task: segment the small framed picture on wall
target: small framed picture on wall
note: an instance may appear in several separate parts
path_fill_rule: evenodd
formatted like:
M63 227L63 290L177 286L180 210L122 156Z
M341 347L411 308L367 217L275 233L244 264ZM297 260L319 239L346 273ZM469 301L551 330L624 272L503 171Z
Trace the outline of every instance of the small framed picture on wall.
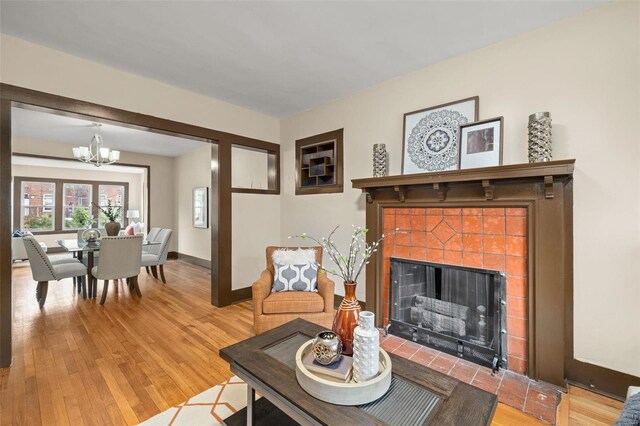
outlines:
M193 226L196 228L209 228L209 212L208 205L209 207L208 194L208 187L193 188Z
M465 169L498 166L502 164L503 126L503 117L499 117L468 124L461 125L459 133L460 137L460 146L459 169Z

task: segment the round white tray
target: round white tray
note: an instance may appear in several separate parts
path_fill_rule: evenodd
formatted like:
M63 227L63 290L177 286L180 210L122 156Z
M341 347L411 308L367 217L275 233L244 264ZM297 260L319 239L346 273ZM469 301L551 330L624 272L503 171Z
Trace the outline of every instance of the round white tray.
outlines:
M296 354L296 378L301 387L308 393L314 397L323 401L339 405L359 405L368 403L376 400L384 395L389 389L391 382L391 360L386 352L380 347L380 371L378 375L372 379L361 383L356 382L352 379L348 382L342 382L337 379L324 378L307 369L302 362L302 360L312 348L312 340L310 340L299 348Z

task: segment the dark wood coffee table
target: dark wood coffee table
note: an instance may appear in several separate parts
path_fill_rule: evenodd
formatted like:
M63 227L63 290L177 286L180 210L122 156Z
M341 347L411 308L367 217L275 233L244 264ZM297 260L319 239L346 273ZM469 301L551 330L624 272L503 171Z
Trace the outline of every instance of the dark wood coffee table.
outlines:
M380 400L361 406L340 406L321 401L308 394L299 386L295 374L295 351L324 328L299 318L276 328L223 349L219 353L231 366L231 371L248 384L248 404L245 415L244 410L231 417L227 423L239 422L238 416L246 416L246 424L260 423L254 403L256 391L297 423L315 425L351 425L355 424L392 425L430 424L437 425L490 425L497 402L497 396L400 357L391 354L393 378L390 390Z

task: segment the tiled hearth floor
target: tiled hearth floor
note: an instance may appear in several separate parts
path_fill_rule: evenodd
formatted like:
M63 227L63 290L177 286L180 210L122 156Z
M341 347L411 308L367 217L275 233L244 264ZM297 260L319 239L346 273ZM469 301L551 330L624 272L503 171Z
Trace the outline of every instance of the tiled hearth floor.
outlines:
M492 393L497 394L499 401L549 423L555 424L559 388L549 384L534 381L524 376L508 371L501 370L492 377L490 369L445 353L406 340L392 335L387 336L381 335L381 346L388 352L400 356L448 375L462 381Z

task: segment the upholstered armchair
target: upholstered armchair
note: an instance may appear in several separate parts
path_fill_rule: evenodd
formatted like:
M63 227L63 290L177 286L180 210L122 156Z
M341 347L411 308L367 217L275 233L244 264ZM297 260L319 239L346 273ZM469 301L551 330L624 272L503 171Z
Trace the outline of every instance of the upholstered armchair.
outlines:
M324 273L318 273L317 280L317 292L300 291L272 292L275 271L272 256L274 251L281 249L298 249L298 247L277 247L271 246L266 248L266 269L262 272L260 277L252 286L252 294L254 317L254 326L256 334L269 330L297 318L302 318L330 329L334 318L334 282ZM321 246L307 247L303 249L313 249L315 253L315 261L321 265L323 252Z

